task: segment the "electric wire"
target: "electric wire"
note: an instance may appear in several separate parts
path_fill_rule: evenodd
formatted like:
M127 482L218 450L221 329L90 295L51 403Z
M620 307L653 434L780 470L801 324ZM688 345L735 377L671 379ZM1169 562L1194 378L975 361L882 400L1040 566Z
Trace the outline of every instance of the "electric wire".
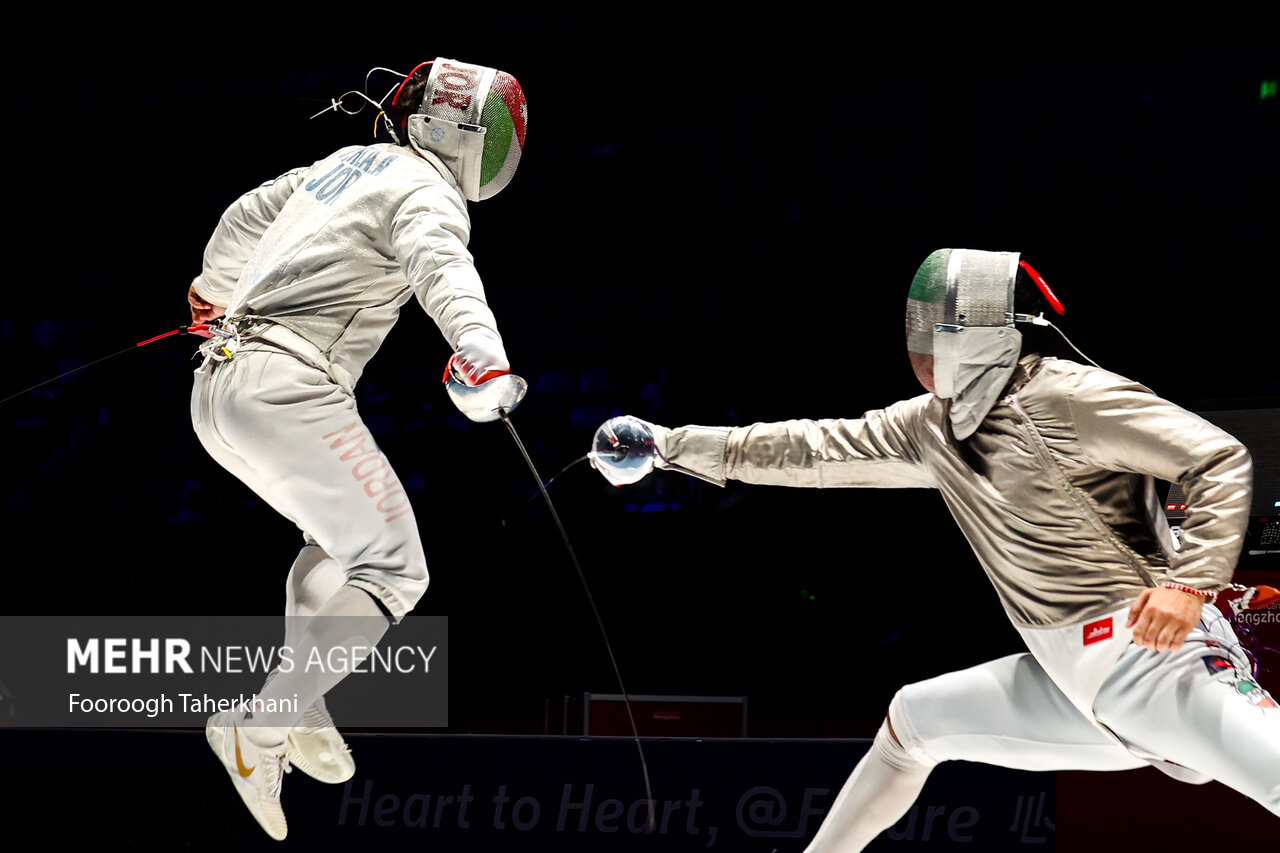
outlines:
M624 685L620 669L597 605L570 539L536 467L504 409L499 411L500 415L539 486L540 492L545 501L583 587L604 643L625 707L640 761L648 807L648 824L651 832L656 828L655 804L653 797L649 770L628 693ZM576 464L580 459L569 465Z
M1102 369L1099 365L1082 352L1058 327L1048 320L1044 320L1045 325L1047 325L1060 335L1065 342L1082 358L1095 367Z
M186 334L199 328L205 328L201 325L193 325L180 328L158 335L69 370L10 395L0 400L1 404L85 369L153 342L177 334Z
M562 475L578 464L589 459L591 454L587 453L567 464L545 482L544 486L548 488ZM519 506L505 517L502 522L505 527L508 518L520 512L541 495L541 491L536 491Z

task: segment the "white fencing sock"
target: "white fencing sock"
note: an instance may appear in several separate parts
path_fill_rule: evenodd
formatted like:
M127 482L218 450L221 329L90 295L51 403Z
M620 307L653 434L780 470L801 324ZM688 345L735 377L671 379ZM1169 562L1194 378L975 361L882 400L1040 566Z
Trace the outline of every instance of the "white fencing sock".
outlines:
M831 809L805 853L857 853L882 832L895 824L911 807L919 795L934 765L924 763L911 755L893 739L887 718L879 729L870 749L855 768L834 802Z
M286 581L285 634L284 644L292 648L297 644L296 635L299 621L313 615L347 582L346 572L316 543L309 541L300 551L291 568Z
M368 592L344 585L320 607L313 616L297 619L292 633L296 644L291 647L292 670L286 672L284 666L270 678L258 695L262 708L278 708L274 711L256 710L238 716L237 724L257 746L271 748L283 744L291 728L298 723L307 709L361 663L385 634L390 624L382 608Z

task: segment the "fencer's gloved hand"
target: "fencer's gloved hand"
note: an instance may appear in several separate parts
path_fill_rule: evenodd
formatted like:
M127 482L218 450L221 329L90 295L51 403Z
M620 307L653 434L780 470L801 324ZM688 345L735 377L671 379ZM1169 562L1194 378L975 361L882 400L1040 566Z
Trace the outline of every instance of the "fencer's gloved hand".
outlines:
M661 469L670 468L666 460L666 454L667 440L671 430L667 427L637 418L647 427L653 435L654 455L654 466Z
M505 353L501 339L496 333L484 328L471 328L461 334L449 363L460 379L468 386L475 386L510 372L510 366Z
M664 458L664 451L669 430L636 417L624 415L612 418L598 428L592 442L592 449L588 457L590 463L607 481L616 486L628 485L643 479L655 467L668 467Z

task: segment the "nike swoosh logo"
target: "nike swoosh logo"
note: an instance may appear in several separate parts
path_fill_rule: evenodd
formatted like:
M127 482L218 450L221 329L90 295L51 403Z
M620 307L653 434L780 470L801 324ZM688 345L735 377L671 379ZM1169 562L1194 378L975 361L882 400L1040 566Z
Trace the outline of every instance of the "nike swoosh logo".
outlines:
M242 757L238 734L238 729L233 725L233 732L235 740L235 749L237 769L242 778L248 778L257 767L247 768L243 762Z

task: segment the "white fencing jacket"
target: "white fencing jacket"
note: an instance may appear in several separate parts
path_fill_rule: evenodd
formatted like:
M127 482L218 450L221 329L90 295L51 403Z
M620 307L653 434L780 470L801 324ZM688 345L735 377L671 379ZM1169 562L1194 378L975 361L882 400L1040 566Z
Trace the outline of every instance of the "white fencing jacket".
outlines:
M206 247L201 274L192 285L204 300L227 307L227 317L248 341L259 337L290 350L321 367L350 391L396 320L401 306L415 296L453 348L464 331L479 327L497 333L497 325L467 246L471 227L465 201L451 173L433 157L391 144L345 147L308 168L294 169L242 196L227 208Z

